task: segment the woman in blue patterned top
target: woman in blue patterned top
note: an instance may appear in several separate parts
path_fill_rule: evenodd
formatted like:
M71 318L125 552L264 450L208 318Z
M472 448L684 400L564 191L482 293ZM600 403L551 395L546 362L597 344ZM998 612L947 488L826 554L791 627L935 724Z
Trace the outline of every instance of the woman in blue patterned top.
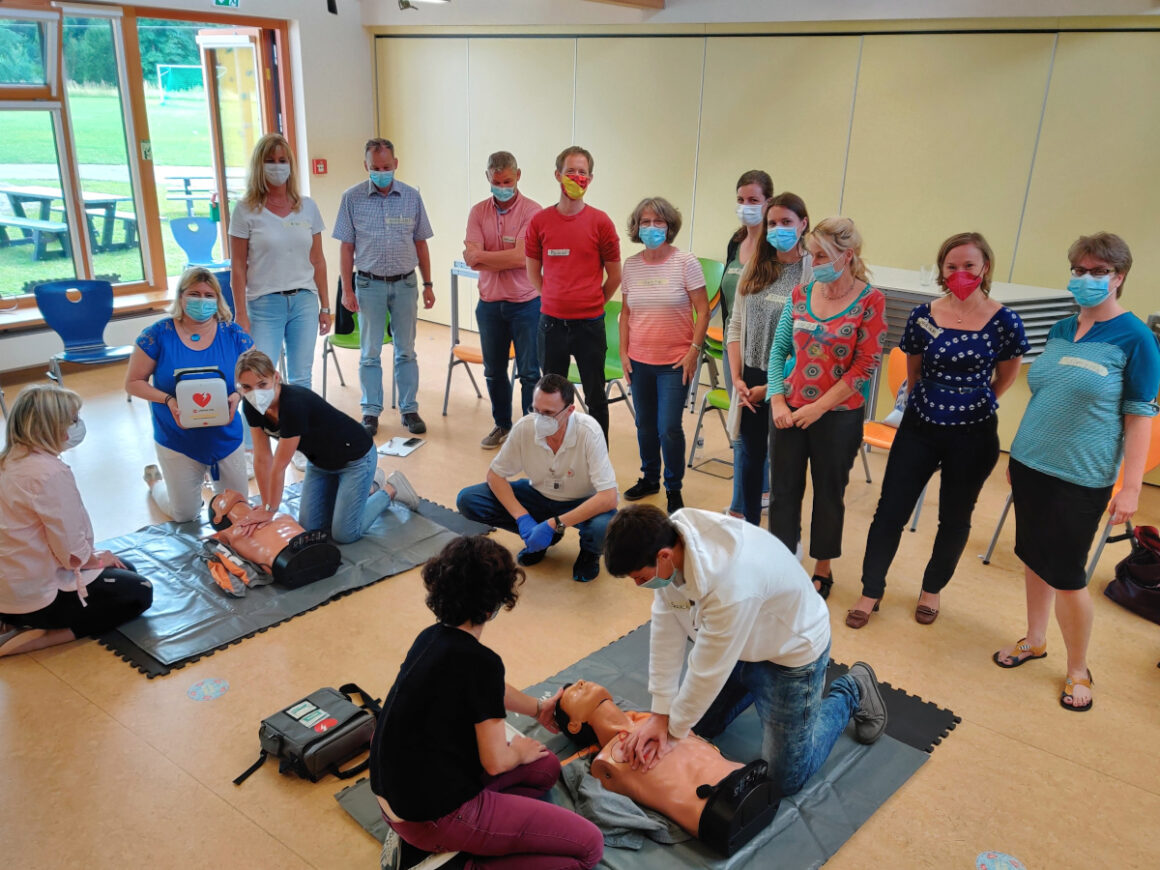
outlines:
M1091 676L1086 657L1093 616L1085 566L1088 551L1106 510L1113 524L1129 521L1137 508L1160 383L1160 349L1150 329L1118 303L1133 259L1126 243L1117 235L1104 232L1079 238L1068 251L1072 277L1067 285L1080 307L1080 312L1053 325L1044 350L1031 367L1027 377L1032 396L1013 443L1009 471L1017 523L1015 552L1025 565L1027 627L1025 636L992 656L998 666L1009 668L1046 656L1046 630L1053 603L1067 653L1067 675L1059 704L1070 711L1086 711L1092 707ZM1113 498L1112 491L1123 458L1123 485Z
M240 418L235 413L241 396L235 391L234 370L238 357L254 344L250 337L234 322L215 275L204 268L192 267L182 274L169 315L148 327L138 337L126 376L126 391L151 403L158 464L145 467L145 480L160 511L180 523L197 518L202 506L202 489L207 469L211 475L214 490L231 489L247 495L249 487L242 444L243 430ZM175 371L184 368L218 367L224 379L229 398L229 421L226 425L189 428L182 427L177 399Z
M940 248L937 261L944 297L916 307L910 315L899 347L906 353L909 395L905 413L889 454L881 495L868 535L862 573L863 595L845 619L848 627L863 628L883 597L887 572L897 550L905 521L936 469L941 468L938 528L914 615L919 624L932 624L938 616L941 591L952 577L968 539L973 509L982 487L998 459L997 400L1016 379L1022 357L1029 348L1019 315L989 297L994 259L991 248L981 233L967 232L949 237Z

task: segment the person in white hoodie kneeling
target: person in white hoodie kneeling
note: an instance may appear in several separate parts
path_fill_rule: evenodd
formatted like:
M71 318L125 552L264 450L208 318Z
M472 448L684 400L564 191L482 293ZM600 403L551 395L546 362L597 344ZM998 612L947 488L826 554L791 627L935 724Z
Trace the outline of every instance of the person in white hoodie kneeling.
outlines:
M872 744L885 730L887 714L875 674L869 665L858 661L823 694L830 647L829 613L798 560L775 536L741 519L686 507L669 516L652 505L634 505L618 513L609 524L604 545L605 566L611 575L631 577L638 586L653 589L648 690L652 696L652 714L625 742L635 767L649 769L691 731L711 741L751 704L755 704L763 725L762 755L769 765L769 776L784 795L796 793L821 766L852 718L856 741ZM693 640L683 681L687 639Z

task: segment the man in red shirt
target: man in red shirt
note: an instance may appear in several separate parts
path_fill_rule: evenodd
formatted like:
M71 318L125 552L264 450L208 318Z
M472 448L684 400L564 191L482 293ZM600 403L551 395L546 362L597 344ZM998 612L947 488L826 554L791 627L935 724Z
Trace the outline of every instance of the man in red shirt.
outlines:
M535 386L541 375L537 342L540 311L539 293L528 278L524 249L526 232L532 217L541 210L539 204L523 195L517 188L521 174L514 156L505 150L490 154L486 174L493 194L474 206L469 215L465 240L464 261L479 273L478 286L480 299L475 312L480 332L485 378L491 402L494 427L481 441L483 449L496 449L505 440L512 427L512 392L508 374L509 349L513 344L522 388L522 410L526 415L531 408Z
M570 358L575 359L589 413L600 425L607 441L609 423L605 390L604 366L607 348L604 321L604 304L614 295L621 282L619 239L614 225L606 213L584 204L583 196L594 175L592 155L580 146L569 146L557 156L555 177L561 186L560 202L535 214L527 229L525 247L527 272L533 286L542 293L538 346L542 371L567 377Z

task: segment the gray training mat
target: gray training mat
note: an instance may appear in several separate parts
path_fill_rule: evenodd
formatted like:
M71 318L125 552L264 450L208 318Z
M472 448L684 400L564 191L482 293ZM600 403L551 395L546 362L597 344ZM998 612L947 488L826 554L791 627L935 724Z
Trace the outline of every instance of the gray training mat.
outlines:
M635 837L635 849L608 845L621 839L617 832L607 836L602 866L616 870L664 870L668 868L728 868L757 867L775 870L798 870L821 867L870 816L925 762L929 752L889 736L894 718L902 719L908 733L921 734L914 742L933 747L954 725L954 715L884 684L883 693L892 721L885 735L870 747L858 744L847 734L841 737L824 765L798 794L783 799L773 824L729 859L722 858L695 840L669 845ZM624 709L648 709L650 700L646 685L650 626L646 624L527 691L535 696L553 693L561 685L582 678L605 685ZM760 757L761 727L755 711L751 707L713 742L730 758L744 763ZM339 803L377 839L385 833L367 780L363 780L339 793ZM552 735L529 718L510 713L508 721L519 730L542 741L561 758L569 757L577 748L563 735ZM550 793L551 801L575 810L568 789L560 782ZM926 715L925 706L940 711L941 716Z
M293 590L274 585L250 587L243 598L232 598L216 586L199 557L201 538L214 532L209 523L168 523L151 526L99 544L132 562L137 571L153 581L154 599L149 611L102 637L101 642L152 678L351 592L424 563L458 535L487 533L489 527L468 521L454 512L425 500L418 514L396 505L387 510L360 541L340 546L343 561L335 575ZM289 486L280 511L297 517L300 486Z

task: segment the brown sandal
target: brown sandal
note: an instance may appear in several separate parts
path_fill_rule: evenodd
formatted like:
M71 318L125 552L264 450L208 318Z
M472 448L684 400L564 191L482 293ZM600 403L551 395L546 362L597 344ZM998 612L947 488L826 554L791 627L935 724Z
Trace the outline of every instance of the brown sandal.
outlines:
M1087 678L1073 679L1070 675L1066 679L1064 689L1060 697L1060 705L1066 709L1075 712L1085 712L1091 709L1095 698L1089 699L1086 705L1079 706L1068 702L1070 700L1074 700L1073 693L1075 685L1081 685L1091 689L1094 681L1093 681L1090 669L1087 669Z
M1046 643L1037 647L1029 644L1026 637L1019 640L1008 656L1010 661L1006 663L1000 660L1000 651L996 651L992 657L995 664L1006 669L1015 668L1032 659L1040 659L1046 657ZM1026 655L1018 655L1022 653Z

